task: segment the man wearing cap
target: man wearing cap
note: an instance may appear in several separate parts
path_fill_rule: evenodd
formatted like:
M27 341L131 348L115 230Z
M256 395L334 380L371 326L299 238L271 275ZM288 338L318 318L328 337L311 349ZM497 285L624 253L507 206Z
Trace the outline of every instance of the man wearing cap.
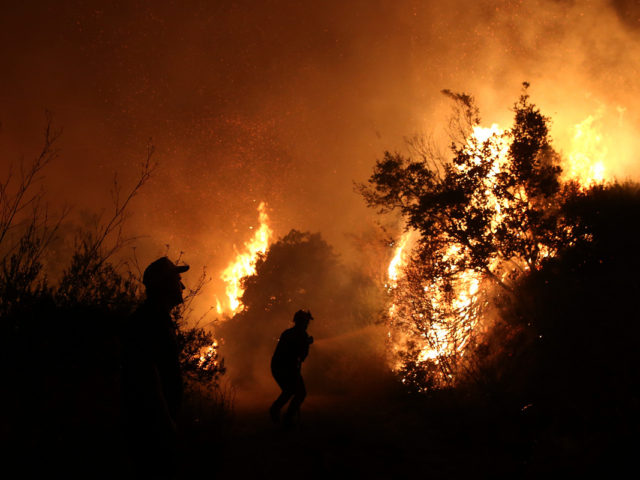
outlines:
M313 317L309 311L299 310L293 316L294 327L285 330L281 335L271 361L271 369L274 378L283 391L270 408L270 415L273 421L277 423L280 419L280 412L286 403L291 400L283 419L284 427L291 427L300 407L306 396L306 391L301 372L301 367L309 352L309 347L313 342L313 337L307 334L307 328Z
M182 397L183 386L179 360L179 352L175 326L171 316L171 310L183 302L182 293L184 289L180 274L190 269L187 265L177 266L166 257L162 257L150 264L144 271L143 282L146 289L146 300L129 319L124 337L123 387L125 424L133 462L139 476L144 477L170 478L175 472L176 462L176 419Z

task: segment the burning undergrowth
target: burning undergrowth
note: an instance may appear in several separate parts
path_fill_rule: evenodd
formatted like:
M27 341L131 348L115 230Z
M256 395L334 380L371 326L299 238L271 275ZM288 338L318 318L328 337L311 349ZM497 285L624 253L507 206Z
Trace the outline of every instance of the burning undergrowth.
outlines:
M390 306L387 313L388 337L392 368L406 384L420 391L451 386L468 380L479 381L479 357L486 357L495 321L499 322L495 306L513 300L521 279L541 270L546 261L579 242L592 239L567 217L565 207L569 201L599 185L605 172L604 159L590 121L576 126L575 146L579 147L563 159L553 148L548 127L550 121L530 101L525 83L524 90L514 109L514 124L504 131L496 125L486 129L480 126L479 112L471 96L444 91L455 103L454 115L449 125L452 140L449 157L443 156L431 145L415 140L411 142L412 157L388 153L377 164L367 186L361 186L360 191L370 206L379 207L382 212L400 212L407 230L398 241L389 267L387 289L390 296Z

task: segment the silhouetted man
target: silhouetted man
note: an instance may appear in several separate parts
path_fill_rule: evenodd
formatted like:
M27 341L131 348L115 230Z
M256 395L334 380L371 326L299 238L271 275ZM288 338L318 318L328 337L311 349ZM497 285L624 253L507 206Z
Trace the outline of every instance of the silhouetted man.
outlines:
M271 370L274 378L283 391L270 408L270 414L273 422L279 422L281 410L287 402L291 400L283 419L284 427L291 427L295 418L306 395L306 391L301 372L301 366L309 351L309 345L313 343L313 337L309 336L306 331L309 323L313 318L309 311L298 310L293 317L294 327L285 330L281 335L271 361Z
M176 419L182 397L183 384L179 361L179 354L175 327L171 317L171 310L183 302L182 293L184 289L180 274L188 270L188 265L177 266L166 257L162 257L150 264L144 271L143 280L146 290L146 300L130 318L125 336L123 375L124 411L131 457L137 474L140 478L170 478L175 475L177 442Z

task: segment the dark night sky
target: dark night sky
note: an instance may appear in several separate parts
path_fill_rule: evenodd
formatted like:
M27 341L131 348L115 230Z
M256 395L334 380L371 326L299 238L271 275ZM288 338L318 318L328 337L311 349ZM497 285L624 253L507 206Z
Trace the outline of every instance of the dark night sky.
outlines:
M638 2L498 1L404 1L164 1L108 1L2 2L0 13L0 155L3 173L10 162L34 156L40 142L45 108L53 111L55 124L65 129L59 143L60 155L43 180L51 205L73 204L76 217L84 210L99 211L109 205L110 178L117 171L124 183L132 181L149 139L155 144L160 168L133 206L129 232L149 236L139 241L142 263L160 254L167 243L195 266L207 265L216 273L232 258L233 246L249 239L258 201L266 200L276 235L295 229L320 231L348 257L350 247L346 234L365 230L374 216L353 191L353 180L364 181L384 149L402 149L403 136L419 131L439 129L448 107L439 90L446 88L476 94L485 122L506 124L523 79L531 82L533 99L553 118L558 148L566 148L571 126L598 111L604 133L612 133L618 148L615 175L637 175L633 154L638 117L640 46Z

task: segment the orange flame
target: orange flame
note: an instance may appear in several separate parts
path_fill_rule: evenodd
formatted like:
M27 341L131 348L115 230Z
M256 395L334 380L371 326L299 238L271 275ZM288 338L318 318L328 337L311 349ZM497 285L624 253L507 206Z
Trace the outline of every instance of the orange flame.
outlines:
M237 313L244 308L240 300L244 292L241 283L243 277L255 274L256 270L255 266L259 256L265 253L271 240L273 232L268 224L269 219L266 210L266 204L262 202L258 206L259 218L259 228L256 230L252 239L244 244L245 250L243 253L237 252L235 260L231 262L221 275L221 279L226 283L226 293L228 300L228 310L233 314ZM223 309L220 302L217 298L217 304L216 308L218 313L222 313Z
M405 248L413 232L409 231L403 234L398 242L396 242L396 247L394 255L388 267L388 282L385 286L388 288L393 288L397 287L397 281L401 273L401 269L407 264L407 255Z
M202 350L198 359L198 367L202 367L208 363L210 363L214 366L218 365L219 362L216 359L219 345L216 339L212 343L212 344Z
M423 314L416 315L415 309L397 303L397 288L405 288L400 283L408 262L407 248L412 232L407 232L398 241L393 257L389 263L386 287L395 298L388 310L390 325L388 336L395 354L393 369L398 372L405 366L402 359L410 351L416 352L414 360L417 364L430 361L437 365L441 359L462 356L480 320L479 297L482 274L471 270L459 271L451 270L453 280L446 286L452 291L445 295L443 279L429 279L425 285L423 301L431 313L431 318L425 319L426 325L418 331L414 326L414 320L422 323ZM590 116L576 126L570 153L565 160L564 170L567 177L576 180L585 188L605 181L605 161L607 149L602 142L602 136L596 128L597 117ZM478 200L491 207L494 212L490 228L496 228L503 219L503 210L509 206L493 194L493 187L497 176L508 159L509 140L496 123L489 127L474 126L468 141L468 153L474 155L479 146L488 149L492 163L490 171L485 179L486 196ZM443 259L453 266L457 264L456 260L465 253L455 244L442 253ZM478 153L474 159L477 163L488 160L486 155ZM499 270L501 261L495 258L492 268ZM526 200L526 194L523 190L518 194ZM545 256L554 255L550 250Z
M590 115L584 120L574 126L574 134L571 143L571 150L567 159L567 164L565 168L565 174L568 178L577 180L583 188L588 188L594 184L603 183L606 179L606 175L607 169L605 165L608 153L608 149L599 130L599 121L601 114L599 113L595 115Z
M455 322L446 313L433 315L428 331L415 336L405 331L406 323L403 319L393 318L406 312L399 312L399 307L394 301L389 308L388 315L393 324L388 334L395 353L404 352L410 336L412 344L419 345L419 352L416 359L417 363L433 361L437 364L441 356L452 355L463 352L478 321L472 307L478 299L478 293L482 274L469 270L460 273L453 284L454 294L452 299L445 300L443 290L437 278L424 287L424 301L431 304L433 312L441 312L448 311L461 318L464 322ZM398 241L395 253L389 265L387 287L392 293L398 288L398 281L404 277L403 269L407 266L408 258L407 246L411 242L414 232L406 232ZM461 254L456 247L451 247L444 256L452 259ZM402 362L394 358L393 369L397 371L403 367ZM445 302L450 302L451 309L445 309ZM459 329L460 324L465 326Z
M388 335L396 355L392 368L397 372L404 367L401 353L406 354L410 345L418 347L418 353L414 359L415 363L432 362L438 364L442 358L463 355L466 347L479 320L476 307L482 275L472 270L460 271L451 270L452 276L447 284L440 278L430 279L424 287L424 303L432 313L430 319L424 319L428 327L417 331L411 327L413 322L411 318L415 312L405 310L393 302L388 311L388 317L391 323ZM493 184L507 158L509 144L504 132L496 123L489 127L475 126L468 141L468 152L473 155L479 146L488 147L493 164L485 180L486 194L480 201L491 206L495 213L492 219L492 229L502 220L504 206L493 193ZM400 239L388 268L388 280L387 287L393 294L404 274L402 269L407 266L408 255L405 250L413 232L407 232ZM442 253L444 261L450 260L450 265L456 265L458 257L464 254L460 247L453 245ZM473 160L478 164L486 160L477 153ZM423 322L423 314L418 314L418 321ZM453 293L446 293L447 287L452 287Z
M407 232L399 239L388 267L386 287L394 299L388 311L390 326L388 336L395 355L392 366L395 371L400 371L405 365L406 353L413 352L415 363L432 362L437 365L442 359L462 357L480 321L480 288L483 274L470 270L455 271L456 260L465 254L460 247L453 245L443 252L443 259L452 265L452 279L446 286L440 278L429 279L425 285L423 301L431 316L420 329L415 329L415 321L422 322L424 315L416 312L413 306L399 304L398 289L407 288L401 284L409 256L407 250L413 232ZM598 115L588 117L574 127L574 133L570 151L563 166L565 178L577 180L584 189L606 181L606 159L608 150L598 129ZM490 228L496 228L503 219L503 211L508 205L493 194L494 183L503 166L508 161L509 139L496 123L489 127L475 126L468 140L468 153L474 155L478 147L490 151L491 169L484 180L486 197L474 200L490 206L494 212ZM473 159L478 163L488 160L485 155L479 153ZM500 271L501 260L496 257L491 268ZM526 201L526 194L523 190L518 195ZM546 251L543 256L554 255L553 251ZM446 381L455 380L449 374ZM445 295L445 287L451 290Z

